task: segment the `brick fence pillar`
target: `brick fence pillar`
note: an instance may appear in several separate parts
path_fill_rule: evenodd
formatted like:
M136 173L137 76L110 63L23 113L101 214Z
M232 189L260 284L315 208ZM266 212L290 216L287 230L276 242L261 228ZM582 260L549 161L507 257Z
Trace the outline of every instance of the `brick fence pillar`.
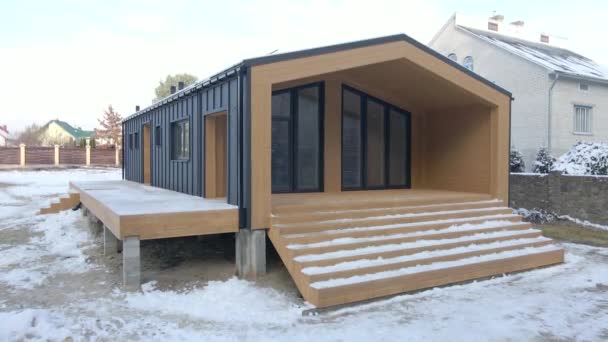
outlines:
M24 167L26 163L25 155L25 151L26 145L22 143L20 145L20 166Z
M115 165L118 166L120 165L120 157L121 147L117 146L116 145L115 152Z
M59 165L59 145L55 144L54 147L54 163L56 166Z
M90 165L91 157L91 149L90 142L89 138L86 138L86 164L87 166Z

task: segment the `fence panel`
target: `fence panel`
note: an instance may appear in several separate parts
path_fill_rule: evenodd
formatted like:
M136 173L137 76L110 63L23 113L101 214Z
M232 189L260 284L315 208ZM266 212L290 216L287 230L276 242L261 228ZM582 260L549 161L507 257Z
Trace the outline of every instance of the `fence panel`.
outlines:
M3 165L19 165L20 163L20 148L18 147L0 147L0 164Z
M59 164L86 165L86 152L85 148L68 147L66 148L59 148Z
M25 165L53 165L55 161L54 158L54 147L25 147Z
M91 164L106 165L116 165L116 153L114 148L101 148L91 148L91 158L90 160Z

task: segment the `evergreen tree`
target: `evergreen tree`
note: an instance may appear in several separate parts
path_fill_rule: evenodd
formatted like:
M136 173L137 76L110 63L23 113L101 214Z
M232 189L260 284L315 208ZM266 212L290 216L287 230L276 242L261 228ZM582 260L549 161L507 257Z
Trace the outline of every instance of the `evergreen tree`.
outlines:
M510 153L510 172L515 173L520 173L525 171L525 165L522 154L517 150L513 147L512 146Z
M546 148L542 147L537 153L535 162L533 172L538 173L549 173L553 168L553 166L556 160L553 156L551 156Z
M100 127L95 129L95 137L98 138L105 139L109 145L121 145L122 127L121 123L122 119L121 115L113 110L112 105L109 105L107 110L105 110L102 118L98 120Z

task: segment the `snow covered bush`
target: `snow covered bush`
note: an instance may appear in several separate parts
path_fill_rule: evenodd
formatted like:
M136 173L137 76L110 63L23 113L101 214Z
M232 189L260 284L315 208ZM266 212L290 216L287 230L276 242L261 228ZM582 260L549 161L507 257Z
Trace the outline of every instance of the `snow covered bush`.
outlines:
M510 153L510 172L515 173L520 173L525 171L525 164L523 158L523 156L519 151L512 147Z
M579 142L563 155L559 157L554 165L553 170L561 171L567 174L578 175L608 175L608 143Z
M529 222L536 224L541 224L550 223L556 220L557 216L542 209L531 209L531 210L523 208L514 209L514 213L522 216L524 221Z
M537 153L536 158L534 164L533 172L536 173L544 173L544 174L548 173L552 170L553 166L556 160L553 156L552 157L546 148L542 147Z

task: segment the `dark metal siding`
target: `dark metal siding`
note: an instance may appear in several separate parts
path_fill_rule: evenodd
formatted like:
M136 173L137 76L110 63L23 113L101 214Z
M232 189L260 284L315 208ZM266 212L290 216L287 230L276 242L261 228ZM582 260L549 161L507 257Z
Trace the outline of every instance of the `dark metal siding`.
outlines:
M123 124L124 130L124 159L125 179L138 182L143 182L142 148L143 140L143 125L150 122L151 142L151 185L198 196L204 195L204 115L227 111L228 134L227 151L227 202L236 205L241 205L240 195L241 183L240 171L241 165L241 122L239 77L233 77L182 96L172 101L126 120ZM183 161L171 160L171 123L183 119L188 119L190 123L190 159ZM138 132L139 142L139 148L130 148L129 143L130 135ZM156 146L155 127L160 125L161 135L161 146Z

